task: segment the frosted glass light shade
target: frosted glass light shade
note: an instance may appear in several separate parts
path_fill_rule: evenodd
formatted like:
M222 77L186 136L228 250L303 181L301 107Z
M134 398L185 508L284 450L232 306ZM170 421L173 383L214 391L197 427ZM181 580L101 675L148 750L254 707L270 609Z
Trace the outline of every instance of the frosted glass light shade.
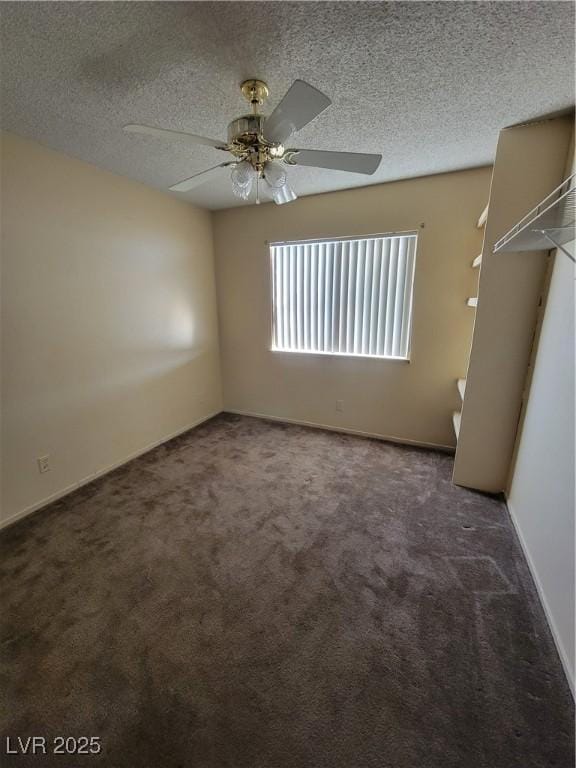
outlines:
M275 203L280 205L281 204L287 203L297 199L297 197L292 190L287 184L283 184L285 185L277 189L273 188L271 190L272 197Z
M267 162L265 166L264 171L264 177L270 187L274 189L278 189L284 186L287 180L286 172L280 163Z
M252 166L248 161L244 160L236 165L231 172L231 178L233 191L236 196L247 200L251 192L255 177L255 172Z

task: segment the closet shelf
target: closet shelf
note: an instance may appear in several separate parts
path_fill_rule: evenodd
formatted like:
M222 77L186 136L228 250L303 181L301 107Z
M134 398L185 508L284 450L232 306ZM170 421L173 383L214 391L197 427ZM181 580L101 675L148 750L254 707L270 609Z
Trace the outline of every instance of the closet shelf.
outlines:
M480 215L480 216L477 223L477 228L482 228L485 224L487 219L488 213L488 203Z
M476 297L472 297L467 299L467 306L472 307L477 307L478 302L478 298Z
M459 436L461 417L461 412L457 411L455 411L452 416L453 424L454 429L457 440Z
M466 387L466 380L465 378L461 378L457 380L457 385L458 391L462 400L464 400L465 391Z
M472 264L472 268L479 268L482 262L482 254L480 254L473 260Z
M575 174L573 174L560 185L525 216L501 238L495 243L494 252L514 252L548 250L558 247L574 261L573 256L562 246L575 239L576 203Z

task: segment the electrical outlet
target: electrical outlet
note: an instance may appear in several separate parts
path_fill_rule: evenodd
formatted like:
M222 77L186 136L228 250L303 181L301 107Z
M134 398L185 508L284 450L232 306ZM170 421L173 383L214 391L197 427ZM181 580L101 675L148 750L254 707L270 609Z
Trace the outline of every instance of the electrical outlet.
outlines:
M51 469L48 455L40 457L37 458L38 470L42 474L47 472Z
M336 403L336 412L342 413L344 409L343 400L337 400Z

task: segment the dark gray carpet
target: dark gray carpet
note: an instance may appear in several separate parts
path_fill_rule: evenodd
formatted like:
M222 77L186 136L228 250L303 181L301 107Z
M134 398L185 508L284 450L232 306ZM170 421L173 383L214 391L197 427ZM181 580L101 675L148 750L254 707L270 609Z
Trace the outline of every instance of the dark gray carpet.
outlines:
M4 589L2 620L3 699L2 734L14 736L100 736L102 756L4 758L2 765L99 765L141 768L573 768L573 704L526 565L502 502L451 485L451 456L381 442L223 414L6 530L0 538Z

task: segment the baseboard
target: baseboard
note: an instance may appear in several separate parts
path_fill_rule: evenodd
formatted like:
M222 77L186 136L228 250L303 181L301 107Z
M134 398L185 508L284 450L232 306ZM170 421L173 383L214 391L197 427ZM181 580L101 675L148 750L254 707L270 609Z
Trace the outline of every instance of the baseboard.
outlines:
M506 505L525 558L528 564L546 619L551 631L564 671L567 680L573 696L575 696L575 681L569 666L568 657L563 645L552 614L536 568L518 522L518 520L508 498L506 496Z
M103 476L142 455L209 420L222 411L215 411L188 425L154 442L118 461L96 472L91 474L51 495L0 521L0 530L15 523L27 516L39 510L98 478Z
M363 437L370 438L403 445L433 449L453 454L455 450L453 446L412 440L378 433L374 433L337 426L264 414L239 409L223 408L224 412L238 415L242 415L257 418L264 420L297 425L326 430Z

